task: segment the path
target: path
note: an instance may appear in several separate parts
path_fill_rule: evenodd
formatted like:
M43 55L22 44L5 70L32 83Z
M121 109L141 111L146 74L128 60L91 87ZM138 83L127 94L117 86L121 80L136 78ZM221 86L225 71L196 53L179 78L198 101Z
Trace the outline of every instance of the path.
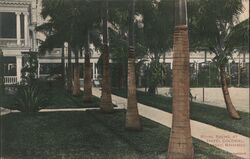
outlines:
M216 106L219 107L226 108L221 88L204 88L204 103L203 100L203 88L191 88L191 92L193 96L196 96L196 99L193 101L195 102L208 104L212 106ZM250 111L249 102L249 88L242 88L230 87L229 90L230 95L231 99L237 110L245 112L249 112ZM168 93L170 88L168 87L161 87L157 89L159 95L168 96ZM138 88L138 90L143 91L145 91L145 88Z
M191 120L191 124L192 136L211 145L240 157L247 159L249 159L249 142L249 138L239 134L225 130L206 124L197 121ZM172 114L155 108L138 103L139 114L142 116L168 127L171 127L172 123ZM119 108L124 108L126 107L127 99L114 95L112 95L112 99L114 104L117 104ZM101 95L101 91L97 88L93 88L93 95L100 97Z
M11 110L0 107L0 116L5 115L11 112Z
M78 111L82 112L80 111L95 110L99 110L99 108L98 107L94 108L70 108L54 109L43 109L38 112L68 112L72 111L76 112ZM0 113L1 111L0 115L2 116L8 114L12 112L21 112L17 110L11 110L0 107ZM122 109L124 108L118 107L113 108L116 109Z

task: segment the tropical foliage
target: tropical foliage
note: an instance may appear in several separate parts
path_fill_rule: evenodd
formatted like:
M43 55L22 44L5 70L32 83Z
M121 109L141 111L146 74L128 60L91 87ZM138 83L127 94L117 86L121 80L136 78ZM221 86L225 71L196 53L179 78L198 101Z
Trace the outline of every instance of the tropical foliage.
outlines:
M24 84L30 85L30 86L34 84L37 78L38 68L38 60L37 53L35 52L26 52L24 56L25 63L21 71L22 75L21 74L22 79L21 83Z
M230 59L232 59L233 55L236 51L245 50L248 48L244 45L248 42L249 25L246 23L250 20L243 21L242 24L238 24L239 16L243 11L243 5L241 0L211 0L207 1L199 0L193 0L189 2L191 10L190 21L191 46L196 50L206 49L210 51L214 56L213 60L216 64L220 72L221 83L225 101L230 116L235 119L239 119L240 117L232 104L230 96L228 92L227 75L225 68ZM238 36L241 35L241 37Z
M16 109L21 111L22 112L38 112L38 111L46 106L48 99L45 94L44 92L41 92L41 88L39 88L36 86L24 86L22 85L18 87L15 97L16 101Z
M154 60L147 66L145 74L146 78L146 85L148 88L148 93L153 94L157 93L156 92L156 89L158 85L161 81L166 79L167 75L167 73L163 66L164 65L160 63L159 60Z

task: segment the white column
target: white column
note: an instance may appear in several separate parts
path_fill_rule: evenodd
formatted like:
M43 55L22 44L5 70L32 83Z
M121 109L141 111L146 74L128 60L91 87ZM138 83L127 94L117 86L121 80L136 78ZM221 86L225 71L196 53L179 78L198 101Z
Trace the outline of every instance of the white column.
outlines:
M27 12L25 12L24 15L24 32L25 46L28 46L29 42L29 26L28 17L29 13Z
M22 62L22 56L16 56L16 68L17 82L20 82L21 80L21 76Z
M37 78L40 78L40 61L38 59L38 63L37 74Z
M64 42L64 53L65 57L69 58L68 57L68 43L66 42ZM68 64L68 60L65 59L65 66L66 68ZM66 69L65 68L65 70L66 70Z
M35 30L32 31L33 37L33 51L37 51L37 47L36 34Z
M16 12L16 31L17 45L20 46L21 44L21 26L20 17L21 13L20 12Z
M93 66L92 70L93 76L93 80L95 80L95 63L93 61L92 65L93 63L92 68Z

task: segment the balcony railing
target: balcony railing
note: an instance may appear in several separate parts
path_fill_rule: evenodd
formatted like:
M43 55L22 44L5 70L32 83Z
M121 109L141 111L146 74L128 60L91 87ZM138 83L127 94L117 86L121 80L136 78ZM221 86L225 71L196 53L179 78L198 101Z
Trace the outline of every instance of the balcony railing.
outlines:
M21 47L25 46L24 39L21 39L21 45L20 46L17 45L17 39L13 38L0 38L0 46L3 47L11 48L12 47L18 47L22 46Z
M17 81L17 76L4 76L4 81L5 85L10 85L19 83Z

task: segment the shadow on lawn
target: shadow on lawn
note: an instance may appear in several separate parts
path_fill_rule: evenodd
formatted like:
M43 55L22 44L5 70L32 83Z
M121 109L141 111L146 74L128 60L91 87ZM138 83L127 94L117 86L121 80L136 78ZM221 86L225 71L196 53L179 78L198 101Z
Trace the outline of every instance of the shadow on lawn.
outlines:
M2 125L2 134L1 147L3 159L11 158L16 159L24 158L27 159L63 159L61 158L70 159L93 159L151 159L166 158L168 138L169 137L170 129L145 118L141 118L143 127L143 131L137 132L126 131L124 128L125 120L125 110L117 110L112 114L104 114L99 111L75 112L25 113L13 113L0 117ZM235 159L237 158L223 151L217 149L203 142L194 139L194 145L196 154L195 159L213 158L220 159Z

